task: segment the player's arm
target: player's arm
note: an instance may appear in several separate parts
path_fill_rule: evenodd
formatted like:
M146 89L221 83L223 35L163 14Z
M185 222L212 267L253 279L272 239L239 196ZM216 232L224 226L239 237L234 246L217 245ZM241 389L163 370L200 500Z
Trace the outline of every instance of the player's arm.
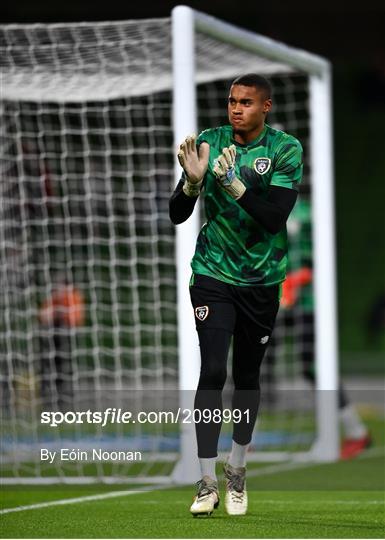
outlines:
M178 183L169 201L169 213L171 221L175 224L179 224L187 220L192 213L203 183L204 176L207 170L209 157L209 147L208 143L202 142L198 151L195 135L187 138L180 146L178 154L178 160L183 169L182 178Z
M296 184L300 181L302 173L302 150L299 145L299 152L297 148L277 160L277 169L267 193L267 197L262 198L244 185L241 179L237 178L235 172L235 166L236 150L234 145L224 149L213 170L221 187L258 223L271 234L276 234L283 229L290 213L295 204L297 196Z
M268 190L266 199L262 198L249 189L246 189L245 193L238 201L239 205L258 223L271 234L276 234L283 229L290 214L295 204L297 197L297 192L294 190L276 186L270 186Z
M182 176L177 185L169 200L169 214L171 222L175 225L182 223L188 219L192 213L194 209L196 202L198 198L198 195L194 196L195 197L188 196L184 193L183 188L185 181L185 175L183 172Z

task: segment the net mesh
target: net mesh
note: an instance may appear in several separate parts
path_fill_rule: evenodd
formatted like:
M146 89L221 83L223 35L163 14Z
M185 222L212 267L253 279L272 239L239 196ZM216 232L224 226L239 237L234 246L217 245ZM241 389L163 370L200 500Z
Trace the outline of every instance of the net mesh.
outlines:
M179 446L178 425L112 425L110 429L76 424L50 430L40 423L41 410L82 410L121 406L143 408L147 400L155 410L167 409L176 400L178 383L176 293L175 231L168 217L168 200L173 187L174 145L172 126L172 99L171 24L169 18L136 21L49 25L8 25L0 28L1 66L3 77L1 120L2 181L0 185L1 321L2 458L5 476L109 476L156 477L169 474ZM245 71L256 71L270 75L274 88L275 108L268 121L300 138L307 156L309 129L307 76L291 72L287 66L273 62L197 32L196 53L199 130L226 123L226 100L230 81ZM265 374L269 410L262 414L253 445L257 448L300 448L309 443L315 423L302 413L304 404L293 398L295 385L304 387L297 334L300 327L292 308L292 322L280 314ZM77 447L127 448L143 450L146 456L141 463L99 462L92 463L55 461L52 465L40 459L40 448ZM227 449L230 435L224 429L220 449ZM310 171L306 162L305 183L309 183Z

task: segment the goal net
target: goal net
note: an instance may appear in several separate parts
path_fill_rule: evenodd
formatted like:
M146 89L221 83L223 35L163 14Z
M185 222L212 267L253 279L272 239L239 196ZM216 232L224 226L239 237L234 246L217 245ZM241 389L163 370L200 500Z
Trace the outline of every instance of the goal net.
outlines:
M1 119L0 247L1 259L0 313L1 381L1 445L2 477L20 481L168 481L176 462L182 459L191 430L184 433L180 421L164 421L154 413L172 411L176 415L185 386L179 381L189 373L188 356L196 358L196 352L183 350L183 311L187 320L192 312L177 295L177 279L183 279L187 290L189 276L180 272L193 253L181 262L176 230L168 218L168 200L175 183L175 149L181 136L176 127L178 82L175 42L176 10L187 9L194 29L195 47L185 62L195 66L193 84L197 101L191 105L197 130L226 123L226 102L230 81L242 73L254 71L270 77L274 88L274 110L267 121L301 139L305 153L305 186L314 186L314 146L317 141L312 132L313 75L322 82L317 59L241 30L185 8L175 8L172 18L101 23L10 25L0 26L2 86ZM254 452L277 451L307 451L325 423L325 415L317 412L317 400L303 376L299 335L309 320L295 301L279 314L274 340L263 375L266 390L252 447ZM300 239L296 236L303 224L297 215L291 227L293 242L293 268L303 268ZM121 413L130 411L135 419L141 411L148 413L144 422L121 422ZM229 450L230 432L224 428L219 450ZM312 229L312 240L322 248L324 240ZM313 296L312 283L306 284L308 299ZM310 207L306 218L320 214ZM322 326L322 307L315 325ZM42 420L42 412L57 413ZM330 384L325 374L320 387Z

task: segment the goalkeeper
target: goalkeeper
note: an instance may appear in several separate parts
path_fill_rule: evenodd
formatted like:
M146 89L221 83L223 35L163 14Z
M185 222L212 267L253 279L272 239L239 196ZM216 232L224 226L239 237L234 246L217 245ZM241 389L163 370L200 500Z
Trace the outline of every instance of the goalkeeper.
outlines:
M245 487L246 455L257 416L260 395L259 384L260 366L272 332L279 305L280 285L285 278L287 259L286 221L296 201L298 188L302 175L302 148L300 142L292 136L269 126L265 121L272 106L270 82L257 74L247 74L234 80L231 86L228 99L228 112L229 124L203 131L196 140L194 136L187 137L180 146L178 158L183 170L182 177L170 199L170 218L175 225L188 219L201 192L204 196L207 221L200 231L191 265L190 293L200 345L201 359L201 371L194 405L196 409L222 409L222 392L227 375L226 366L230 342L233 337L233 363L232 372L234 384L232 408L242 410L242 421L233 425L232 449L224 468L226 483L225 508L230 515L246 514L247 508L247 495ZM195 424L202 478L198 484L198 491L190 510L193 515L210 514L219 504L216 470L217 449L221 423L205 422Z

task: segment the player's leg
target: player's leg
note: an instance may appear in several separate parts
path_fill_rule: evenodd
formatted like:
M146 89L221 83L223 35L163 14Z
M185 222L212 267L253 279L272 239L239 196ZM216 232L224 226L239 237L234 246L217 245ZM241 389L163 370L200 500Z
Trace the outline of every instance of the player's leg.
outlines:
M233 440L243 446L251 442L252 434L257 416L260 396L260 372L261 364L270 340L274 326L279 305L279 289L277 285L270 287L258 287L236 288L236 306L237 314L234 332L233 359L233 370L234 390L232 406L248 413L242 416L242 422L234 423Z
M212 459L216 459L218 442L221 429L221 421L214 420L214 415L221 420L222 406L222 392L226 379L227 374L226 367L231 338L231 334L227 330L217 329L198 330L201 358L201 368L199 382L194 403L194 409L201 412L202 420L195 423L197 439L198 451L198 455L201 462L202 473L206 474L215 478L215 462L211 464L211 476L208 469L209 464L207 460ZM203 420L205 417L213 420L208 422Z
M205 514L210 515L219 504L219 496L216 472L216 466L218 443L221 428L222 404L222 391L226 378L226 364L231 339L231 335L227 330L217 329L202 329L198 331L201 357L201 369L199 382L194 402L194 408L196 420L195 424L199 462L201 471L201 480L198 484L197 494L190 508L191 513L195 516ZM212 418L207 423L206 418Z
M194 282L190 288L191 297L199 339L201 359L200 377L194 403L196 422L195 426L197 439L198 453L202 476L202 480L198 484L198 491L190 510L193 515L209 514L219 505L219 498L215 468L217 456L218 441L221 429L222 407L222 392L226 379L226 365L235 318L235 310L227 294L228 285L206 276L195 276Z
M234 333L233 360L233 369L234 391L232 403L233 411L238 410L241 414L241 422L234 422L232 450L224 468L227 483L227 488L225 504L227 512L232 515L246 514L247 508L247 495L245 483L246 473L246 453L251 440L258 412L260 397L260 369L274 325L279 305L278 298L279 287L254 287L235 291L236 297L237 316Z

